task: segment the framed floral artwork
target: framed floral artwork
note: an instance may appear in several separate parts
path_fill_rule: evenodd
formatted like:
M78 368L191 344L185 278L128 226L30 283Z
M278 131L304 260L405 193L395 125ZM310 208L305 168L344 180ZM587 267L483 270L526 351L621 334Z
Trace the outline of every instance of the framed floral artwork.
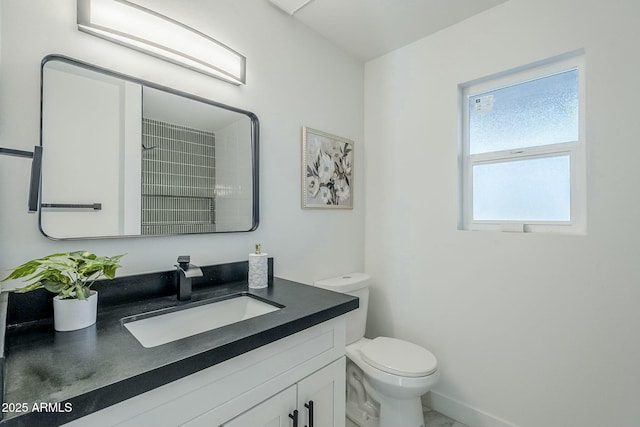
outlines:
M307 127L303 127L302 148L302 208L332 208L353 209L353 141L344 138Z

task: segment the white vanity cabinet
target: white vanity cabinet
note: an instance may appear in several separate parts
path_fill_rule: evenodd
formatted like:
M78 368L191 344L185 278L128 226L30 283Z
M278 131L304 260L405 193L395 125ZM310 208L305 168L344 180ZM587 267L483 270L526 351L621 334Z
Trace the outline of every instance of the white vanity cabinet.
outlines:
M344 427L345 423L346 387L346 358L343 357L299 382L297 399L299 414L299 426L318 427ZM309 418L313 412L313 421Z
M223 427L297 427L345 427L345 357L342 358L321 369L293 386L286 389L223 425Z
M249 426L258 427L289 427L293 425L292 419L294 412L297 412L296 406L297 386L291 386L246 412L240 415L229 422L224 424L222 427L245 427Z
M164 427L271 426L294 426L289 414L298 409L298 427L344 427L345 419L345 316L340 316L260 347L256 349L76 420L64 425L97 427L118 426L136 427L145 426ZM307 406L312 400L314 409L314 423L310 424Z

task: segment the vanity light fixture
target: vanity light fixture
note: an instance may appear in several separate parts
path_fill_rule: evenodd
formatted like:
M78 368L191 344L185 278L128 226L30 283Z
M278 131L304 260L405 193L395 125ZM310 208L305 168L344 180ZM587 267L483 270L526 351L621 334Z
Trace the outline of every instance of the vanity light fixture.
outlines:
M79 30L191 69L226 81L238 85L245 84L246 58L242 55L211 37L168 17L126 0L77 0L77 24Z

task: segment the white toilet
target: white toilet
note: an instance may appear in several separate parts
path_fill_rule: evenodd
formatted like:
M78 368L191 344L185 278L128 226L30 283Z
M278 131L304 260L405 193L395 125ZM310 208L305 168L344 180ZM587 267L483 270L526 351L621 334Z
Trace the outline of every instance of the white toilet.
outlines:
M420 396L424 394L438 381L440 374L435 356L427 350L415 344L397 339L385 337L370 339L364 338L368 303L370 275L363 273L352 273L342 276L319 281L314 284L322 288L359 297L359 308L347 314L347 344L346 351L348 359L347 366L347 417L361 427L425 427Z

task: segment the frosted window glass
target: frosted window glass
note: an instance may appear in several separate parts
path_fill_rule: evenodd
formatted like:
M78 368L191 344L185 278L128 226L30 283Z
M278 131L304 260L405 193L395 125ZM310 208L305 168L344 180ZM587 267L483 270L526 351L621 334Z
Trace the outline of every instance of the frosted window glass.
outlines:
M509 161L497 163L479 164L473 166L473 220L534 221L570 221L570 162L569 155Z
M474 154L577 141L579 124L578 71L572 70L469 97L469 124L470 154Z

